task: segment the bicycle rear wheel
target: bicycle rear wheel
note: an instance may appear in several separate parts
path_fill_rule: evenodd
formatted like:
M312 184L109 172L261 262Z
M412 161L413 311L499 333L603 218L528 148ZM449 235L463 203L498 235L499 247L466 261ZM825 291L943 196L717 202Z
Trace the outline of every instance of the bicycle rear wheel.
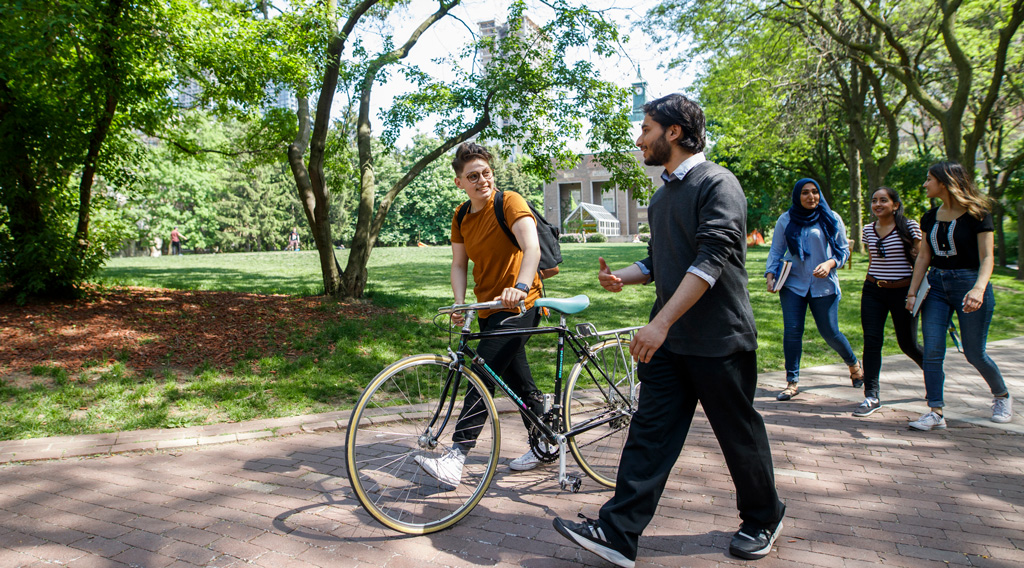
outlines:
M584 357L572 368L567 383L563 405L563 414L567 431L590 427L568 439L569 448L575 459L587 475L606 487L614 488L621 452L625 442L631 418L637 407L639 383L636 378L636 365L629 353L629 343L616 338L597 343L590 348L591 358Z
M450 369L451 358L432 355L417 355L399 361L386 368L369 383L352 412L346 439L346 460L350 482L358 500L372 517L391 529L410 534L425 534L448 528L467 515L483 496L493 477L498 461L500 433L497 416L492 397L476 374L464 367L460 369L459 392L442 395L449 378L455 379L455 372ZM482 422L480 433L466 457L459 485L453 487L427 474L414 458L440 459L453 448L456 425L462 413L467 394L473 392L478 400L465 414ZM451 403L454 407L445 425L445 417Z

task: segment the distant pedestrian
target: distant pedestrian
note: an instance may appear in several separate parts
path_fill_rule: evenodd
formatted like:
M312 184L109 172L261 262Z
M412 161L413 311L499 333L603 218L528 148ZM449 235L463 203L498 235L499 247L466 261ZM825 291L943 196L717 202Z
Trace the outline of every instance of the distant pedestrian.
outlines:
M289 237L288 242L286 249L288 251L295 251L297 252L301 250L300 243L300 238L297 229L297 227L293 227L291 233Z
M181 243L184 239L178 230L178 227L174 227L170 234L171 248L171 255L181 255Z
M881 406L879 378L886 320L891 314L897 341L902 351L920 367L923 365L923 351L917 340L916 318L904 309L905 299L909 293L915 259L920 251L921 233L918 223L905 217L902 201L896 191L882 186L871 197L871 210L878 220L863 227L862 236L869 253L869 265L861 296L861 319L864 341L863 363L864 367L864 400L852 414L857 417L869 416Z
M844 226L840 217L832 211L820 193L820 187L814 179L804 178L795 183L791 198L792 206L777 220L766 264L767 291L779 293L784 325L783 345L787 385L777 396L777 400L784 401L797 395L806 311L809 306L819 333L825 341L843 360L848 367L853 387L861 388L864 375L863 368L847 339L838 326L838 305L841 298L840 284L836 270L849 259L850 253ZM792 262L791 272L780 290L776 290L775 277L782 262L787 259Z
M965 358L982 374L993 396L991 420L1000 424L1012 421L1012 399L997 365L986 353L987 334L994 312L995 300L990 280L994 267L994 224L987 199L980 194L963 167L955 162L939 162L929 168L924 185L929 198L942 200L942 205L925 213L920 223L928 246L922 247L916 262L905 306L909 311L915 304L917 291L923 279L927 277L930 288L920 308L924 346L924 372L926 396L930 411L908 424L910 428L924 431L947 428L943 413L944 361L946 346L946 332L952 314L956 312Z

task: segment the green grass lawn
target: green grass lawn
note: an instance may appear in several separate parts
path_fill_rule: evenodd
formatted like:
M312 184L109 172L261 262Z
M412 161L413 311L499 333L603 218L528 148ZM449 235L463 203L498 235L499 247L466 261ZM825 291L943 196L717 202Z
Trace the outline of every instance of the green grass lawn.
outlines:
M39 380L33 387L19 388L0 378L0 438L5 439L191 425L284 416L349 408L361 389L382 367L407 354L445 351L449 335L431 324L437 307L451 303L448 247L426 248L378 248L371 255L367 299L394 312L367 322L344 320L327 326L314 338L298 346L305 354L296 359L258 353L228 370L205 365L186 372L165 370L134 373L119 364L90 376L69 377L61 369L41 367L34 371ZM323 290L316 251L296 253L283 252L112 259L100 276L100 284L309 295ZM592 306L569 320L573 324L589 320L600 329L645 324L653 301L654 286L630 287L615 295L596 286L597 257L602 255L614 270L645 255L645 244L565 244L561 274L545 282L549 297L589 294ZM759 334L759 364L762 371L782 370L782 320L777 296L766 293L762 274L768 247L756 247L749 253L750 292ZM1024 285L1002 270L993 278L998 308L990 334L991 341L1024 335ZM841 328L859 354L862 348L859 314L860 289L867 265L866 257L855 255L852 269L839 271L844 293L840 306ZM539 385L550 389L554 372L552 337L541 336L530 339L529 356ZM803 365L811 366L841 362L808 323L804 344ZM899 353L891 332L885 344L885 354ZM340 251L339 263L345 266L347 251Z

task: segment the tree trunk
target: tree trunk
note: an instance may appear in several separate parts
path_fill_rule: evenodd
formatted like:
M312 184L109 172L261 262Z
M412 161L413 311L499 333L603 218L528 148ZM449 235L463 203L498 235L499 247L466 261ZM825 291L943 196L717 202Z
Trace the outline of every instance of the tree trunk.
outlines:
M320 193L324 195L322 199L318 197L303 159L310 137L309 100L304 96L297 96L297 113L299 129L295 140L288 148L288 159L296 184L298 195L313 236L314 244L318 250L325 295L336 295L341 287L341 271L335 255L331 235L331 228L328 220L329 210L326 195L326 187L320 187ZM322 176L318 179L323 182Z
M1004 216L1005 210L1003 204L997 200L993 200L993 209L992 213L995 231L995 238L996 258L997 266L1003 267L1007 266L1006 241L1005 232L1003 226Z
M347 39L352 33L361 18L379 0L363 0L351 9L342 28L330 38L318 102L311 130L308 98L304 92L299 95L297 113L299 130L295 140L288 148L288 160L296 183L296 187L319 255L325 295L337 295L341 292L342 275L340 266L335 256L329 220L329 194L323 172L324 155L327 135L330 127L332 104L338 86L340 59ZM302 161L308 148L310 152L308 166ZM336 7L336 2L329 2L332 13ZM332 16L332 28L336 22Z
M101 67L108 78L108 90L105 94L103 108L90 136L88 149L79 188L79 205L78 220L74 240L82 254L89 248L89 227L92 189L98 167L100 152L115 116L119 98L119 90L121 86L114 48L117 22L123 9L123 2L119 0L110 3L105 16L104 28L101 34L102 40L98 47L102 57Z
M850 190L850 201L849 220L852 243L851 249L861 253L865 252L862 240L863 213L862 198L862 184L860 166L860 155L852 135L847 140L847 150Z
M1016 280L1024 280L1024 230L1021 230L1022 225L1024 225L1021 221L1024 217L1024 198L1017 203L1016 208L1018 224L1018 238L1017 271Z

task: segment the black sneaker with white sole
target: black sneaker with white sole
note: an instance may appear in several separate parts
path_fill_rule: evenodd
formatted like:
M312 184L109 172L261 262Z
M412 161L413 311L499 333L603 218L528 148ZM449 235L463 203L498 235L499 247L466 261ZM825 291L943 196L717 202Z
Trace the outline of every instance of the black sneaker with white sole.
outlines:
M864 399L864 400L852 414L854 417L865 417L870 415L880 408L881 404L879 400L869 397Z
M775 541L779 535L783 526L781 520L773 530L768 529L752 530L741 528L733 537L730 544L729 551L732 555L745 559L752 560L763 558L769 554Z
M635 568L635 558L631 559L612 547L605 537L604 533L597 520L589 519L579 513L579 517L583 519L583 523L576 523L558 518L553 519L554 528L562 535L576 544L589 551L618 566L625 568Z

